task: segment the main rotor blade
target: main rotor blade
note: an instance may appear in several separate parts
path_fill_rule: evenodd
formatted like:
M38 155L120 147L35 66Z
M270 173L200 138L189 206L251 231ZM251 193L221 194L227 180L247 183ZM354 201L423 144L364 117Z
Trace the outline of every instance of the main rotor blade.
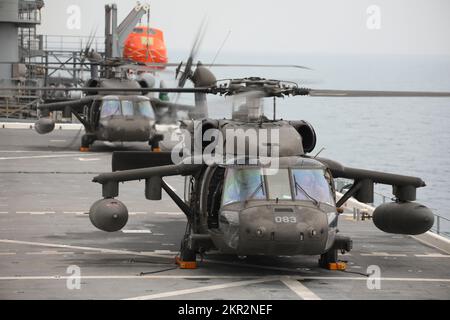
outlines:
M450 97L450 92L440 92L418 91L381 91L359 90L337 90L315 89L309 89L309 96L318 97Z
M163 70L155 70L154 68L158 67L162 68L163 67L178 67L181 63L138 63L133 63L129 61L125 61L120 64L119 62L117 65L106 62L84 62L83 65L101 65L114 67L121 68L137 69L140 71L155 71L160 72ZM204 67L240 67L263 68L293 68L309 70L314 70L314 69L304 66L292 64L227 64L205 63L201 62ZM39 62L35 61L30 65L61 65L61 62ZM16 62L10 61L8 62L0 62L0 64L12 64ZM182 62L181 65L185 66L187 62ZM150 68L152 69L146 69L146 67Z
M175 93L196 93L219 94L224 94L231 95L229 88L213 86L211 87L181 88L119 88L97 87L65 88L57 87L0 87L0 91L82 91L87 93L108 92L108 93L119 92L145 93L152 92ZM290 89L286 89L282 94L307 95L314 97L450 97L450 92L408 91L379 91L357 90L333 90L317 89L297 88L294 92ZM264 97L273 96L265 92L264 92ZM250 89L248 91L260 91Z
M204 87L190 88L118 88L100 87L64 88L42 87L0 87L0 91L59 91L82 91L88 93L95 92L134 92L138 93L147 92L179 93L215 93L218 91L213 88Z
M292 64L227 64L205 63L201 62L204 67L245 67L268 68L293 68L309 70L314 70L310 68L305 66L304 66ZM147 63L146 66L153 67L176 67L180 66L180 63ZM184 66L188 63L182 61L181 65Z
M269 68L297 68L299 69L314 70L310 68L305 66L290 64L203 64L204 66L209 67L248 67Z
M118 69L123 70L128 70L130 69L135 71L148 72L162 74L167 74L174 75L176 71L170 70L158 69L158 67L154 66L143 65L131 64L125 64L117 67Z

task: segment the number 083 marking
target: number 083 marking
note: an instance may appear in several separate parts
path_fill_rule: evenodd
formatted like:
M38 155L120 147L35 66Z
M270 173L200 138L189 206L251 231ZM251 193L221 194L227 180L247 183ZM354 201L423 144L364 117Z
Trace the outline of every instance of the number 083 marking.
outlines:
M295 216L276 216L275 218L275 222L278 223L297 223L297 220Z

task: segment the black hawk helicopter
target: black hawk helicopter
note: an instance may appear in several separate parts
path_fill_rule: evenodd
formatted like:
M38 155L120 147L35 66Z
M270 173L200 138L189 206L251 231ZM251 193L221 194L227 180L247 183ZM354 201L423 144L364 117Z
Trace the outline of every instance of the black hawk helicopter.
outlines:
M110 232L117 231L124 227L128 219L128 209L118 199L120 181L145 180L145 197L150 200L161 200L163 189L187 217L187 229L182 241L178 262L183 267L195 266L196 256L213 249L240 256L259 255L320 255L319 265L327 269L338 263L338 252L351 251L352 239L339 234L338 221L341 206L351 197L365 203L373 203L374 183L392 185L396 201L378 206L373 214L373 222L381 230L388 233L413 235L424 233L432 227L434 220L431 210L416 202L416 189L426 186L421 178L348 167L332 160L308 155L315 149L316 135L313 127L304 120L290 121L267 118L263 113L262 104L263 98L273 98L275 107L275 98L292 96L349 97L450 97L450 92L357 91L351 90L319 90L299 87L296 83L258 78L247 78L218 81L206 67L196 69L196 76L201 86L184 88L145 89L149 91L192 93L199 95L214 94L244 98L245 102L234 109L232 119L203 119L199 121L184 121L184 127L190 135L184 141L182 147L171 153L115 152L112 159L112 172L98 175L92 180L102 185L103 198L92 205L89 213L91 221L97 228ZM167 176L185 176L185 195L183 200L164 180ZM337 202L334 177L354 180L350 188ZM204 155L212 150L210 159ZM226 135L230 129L235 135ZM242 145L233 144L240 139Z

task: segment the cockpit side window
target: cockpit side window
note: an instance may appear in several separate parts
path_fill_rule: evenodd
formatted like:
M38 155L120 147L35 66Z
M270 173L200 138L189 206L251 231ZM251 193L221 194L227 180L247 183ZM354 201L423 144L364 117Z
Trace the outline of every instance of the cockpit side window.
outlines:
M220 209L223 189L225 169L221 167L217 167L214 171L213 175L212 175L208 186L207 195L207 211L208 215L207 220L208 228L217 228L219 224L219 218L218 214Z
M326 170L325 171L325 177L331 189L332 194L334 202L336 202L336 189L335 182L332 175L331 171L328 169Z
M118 100L103 100L101 108L101 118L111 117L112 116L119 115L121 114L120 105L120 101Z

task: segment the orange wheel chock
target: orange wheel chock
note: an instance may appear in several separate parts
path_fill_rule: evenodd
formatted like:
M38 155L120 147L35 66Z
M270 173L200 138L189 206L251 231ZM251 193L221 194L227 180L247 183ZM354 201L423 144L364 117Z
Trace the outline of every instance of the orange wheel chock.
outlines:
M331 270L337 270L342 271L346 270L347 264L345 262L340 261L333 263L329 263L328 265L328 269Z
M195 269L197 268L197 264L196 261L184 261L180 259L181 258L177 256L175 259L176 264L179 265L180 269Z

